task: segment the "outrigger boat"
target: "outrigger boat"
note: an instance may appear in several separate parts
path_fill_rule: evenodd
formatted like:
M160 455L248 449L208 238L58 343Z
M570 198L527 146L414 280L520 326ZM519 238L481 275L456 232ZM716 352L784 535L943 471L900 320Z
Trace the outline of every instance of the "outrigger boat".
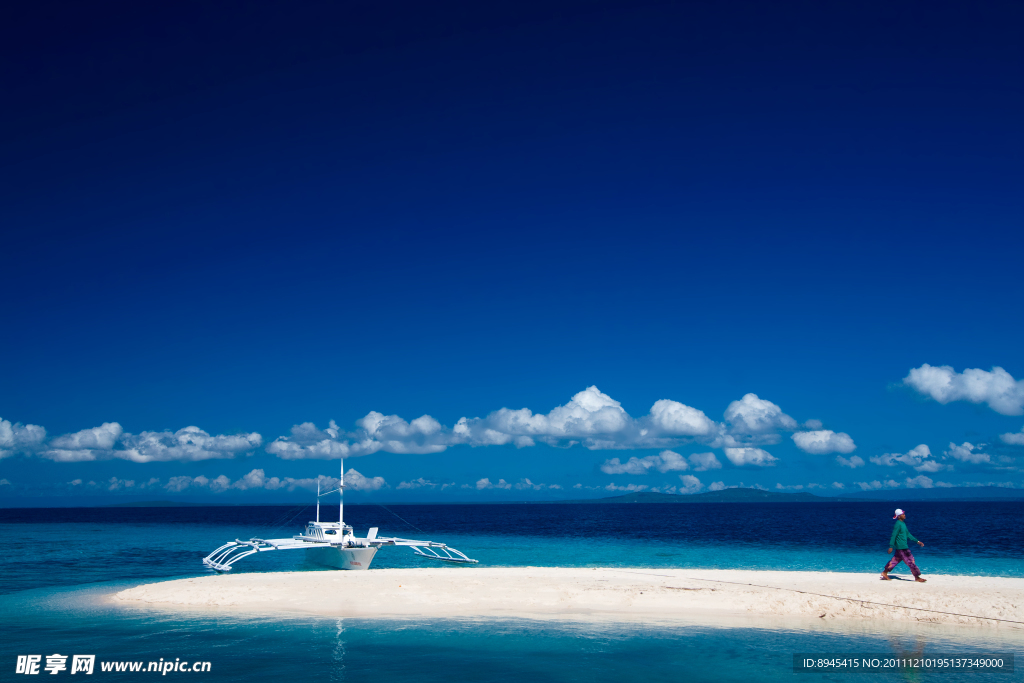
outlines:
M344 460L342 460L341 480L337 489L321 493L318 484L316 520L308 523L302 533L289 538L271 539L252 538L247 541L235 540L222 545L203 559L203 565L218 572L229 572L235 562L256 553L277 550L307 550L307 557L318 564L346 570L367 570L379 548L383 546L403 546L411 548L415 554L428 559L458 564L477 564L477 560L471 559L461 552L442 543L391 537L378 537L378 527L371 527L365 538L356 538L352 527L343 523ZM320 496L339 492L342 498L339 507L339 523L319 521Z

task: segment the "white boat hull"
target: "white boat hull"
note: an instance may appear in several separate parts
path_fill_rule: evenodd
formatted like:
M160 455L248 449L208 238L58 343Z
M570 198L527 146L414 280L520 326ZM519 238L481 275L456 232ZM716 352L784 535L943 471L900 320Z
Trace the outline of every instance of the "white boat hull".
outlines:
M353 548L341 548L331 547L329 548L311 548L307 550L307 558L314 563L339 569L350 570L364 570L368 569L377 551L377 547Z

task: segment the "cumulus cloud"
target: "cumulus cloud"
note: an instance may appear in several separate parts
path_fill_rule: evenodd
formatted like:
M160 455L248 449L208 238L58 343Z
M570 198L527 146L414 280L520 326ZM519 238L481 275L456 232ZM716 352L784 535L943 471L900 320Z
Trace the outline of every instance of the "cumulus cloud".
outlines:
M25 451L32 451L38 448L44 441L46 437L46 432L44 428L38 425L15 423L0 418L0 459Z
M534 483L528 478L523 478L512 487L518 490L533 490L538 491L546 489L557 490L563 489L561 488L563 487L557 484L549 485L541 483Z
M808 453L817 454L841 453L846 454L853 452L856 447L853 440L848 434L841 432L837 433L831 430L818 430L794 433L791 437L798 448Z
M716 469L721 469L722 465L713 452L703 452L701 453L695 453L688 456L689 463L693 467L694 471L701 472Z
M984 444L976 446L968 442L965 442L959 446L951 442L948 450L943 453L947 456L960 461L973 464L991 463L991 455L981 452Z
M254 469L231 485L232 488L243 490L258 489L277 490L287 485L277 477L267 478L263 469Z
M932 479L924 475L919 475L915 477L906 479L906 486L909 488L933 488L934 482Z
M387 486L385 479L379 476L373 477L367 477L353 469L349 469L345 474L345 488L357 491L377 491Z
M725 454L729 461L736 466L757 466L759 467L772 466L777 462L776 458L763 449L750 447L744 447L740 448L725 448Z
M707 436L713 434L717 428L716 423L711 420L701 411L697 409L672 400L663 399L655 402L650 411L650 425L662 434L680 436Z
M952 465L945 465L933 460L927 460L914 468L919 472L926 472L933 473L949 469L953 469Z
M841 490L845 489L845 484L840 482L833 482L831 486L834 488Z
M371 454L381 450L382 444L369 436L364 429L361 433L351 434L344 434L332 419L327 430L319 430L312 421L292 426L290 436L280 436L265 447L268 452L284 459L338 459ZM363 423L373 426L382 415L378 413L372 412L356 424Z
M865 462L860 456L851 456L849 459L842 456L836 456L836 461L839 465L853 469L864 466Z
M175 432L158 432L144 431L137 435L124 432L120 424L115 422L109 422L97 427L55 437L45 444L38 440L36 450L39 456L57 462L81 462L101 460L120 459L136 462L197 461L212 459L232 458L241 453L251 453L262 444L262 437L257 433L233 435L212 435L194 426L186 427Z
M124 446L124 450L111 451L115 457L141 463L175 461L200 461L204 460L232 458L241 453L250 453L262 444L262 436L256 432L236 435L212 435L193 425L174 432L155 432L143 431L139 435L123 434L120 440Z
M1000 439L1005 443L1012 445L1024 445L1024 427L1020 432L1014 433L1007 433L1000 435Z
M617 492L642 492L649 488L647 485L628 484L627 486L622 486L611 483L604 488L608 491Z
M755 394L749 392L739 400L731 402L725 412L724 417L736 432L746 434L766 434L782 430L792 431L798 428L797 422L791 417L783 412L779 406L767 400L761 399Z
M403 490L423 488L434 488L439 485L422 477L418 478L410 481L401 481L397 487L398 490Z
M934 472L949 468L949 466L943 465L933 460L927 460L932 456L929 447L925 444L920 444L906 453L887 453L869 458L872 463L885 466L895 466L901 464L913 467L920 472Z
M1024 380L1017 380L1001 367L993 367L991 371L979 369L966 369L961 373L957 373L952 366L933 366L925 364L918 368L911 369L902 382L943 405L953 401L968 401L974 403L986 403L990 408L1003 415L1017 415L1024 414Z
M727 488L722 481L717 481L719 482L714 482L708 485L708 491L719 491L723 490Z
M682 455L670 450L664 450L660 454L640 458L632 457L625 463L621 463L619 458L613 458L605 461L600 468L602 472L609 474L646 474L650 469L655 469L659 472L664 473L671 471L685 471L689 469L689 465Z
M883 481L876 480L869 482L856 482L854 483L863 490L876 490L894 488L899 488L900 483L890 479Z
M478 490L499 489L503 489L507 490L512 488L512 485L507 482L503 479L499 479L498 483L492 483L487 477L476 481L475 488Z
M679 490L680 493L687 494L691 494L699 492L704 487L697 477L692 475L679 475L682 485Z
M121 425L115 422L109 422L97 427L57 437L50 442L50 447L54 449L83 450L111 450L123 432Z

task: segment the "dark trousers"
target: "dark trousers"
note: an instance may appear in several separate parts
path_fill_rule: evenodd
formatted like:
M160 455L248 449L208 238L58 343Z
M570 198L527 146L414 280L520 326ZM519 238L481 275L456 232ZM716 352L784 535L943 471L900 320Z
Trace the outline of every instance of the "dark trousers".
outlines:
M916 579L921 573L915 562L913 555L909 549L895 549L894 554L883 570L885 572L891 571L899 562L903 561L911 571Z

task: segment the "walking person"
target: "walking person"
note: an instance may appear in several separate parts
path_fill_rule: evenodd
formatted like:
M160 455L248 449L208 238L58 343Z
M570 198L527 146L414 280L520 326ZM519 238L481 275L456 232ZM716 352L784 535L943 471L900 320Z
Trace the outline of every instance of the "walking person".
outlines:
M921 578L921 573L915 562L914 558L908 547L908 540L916 542L921 547L925 546L922 542L915 538L909 531L905 523L906 515L902 509L896 509L893 519L896 520L890 540L889 554L895 552L892 557L882 571L881 578L885 580L891 580L888 574L900 561L904 562L914 575L916 582L925 583L925 579Z

